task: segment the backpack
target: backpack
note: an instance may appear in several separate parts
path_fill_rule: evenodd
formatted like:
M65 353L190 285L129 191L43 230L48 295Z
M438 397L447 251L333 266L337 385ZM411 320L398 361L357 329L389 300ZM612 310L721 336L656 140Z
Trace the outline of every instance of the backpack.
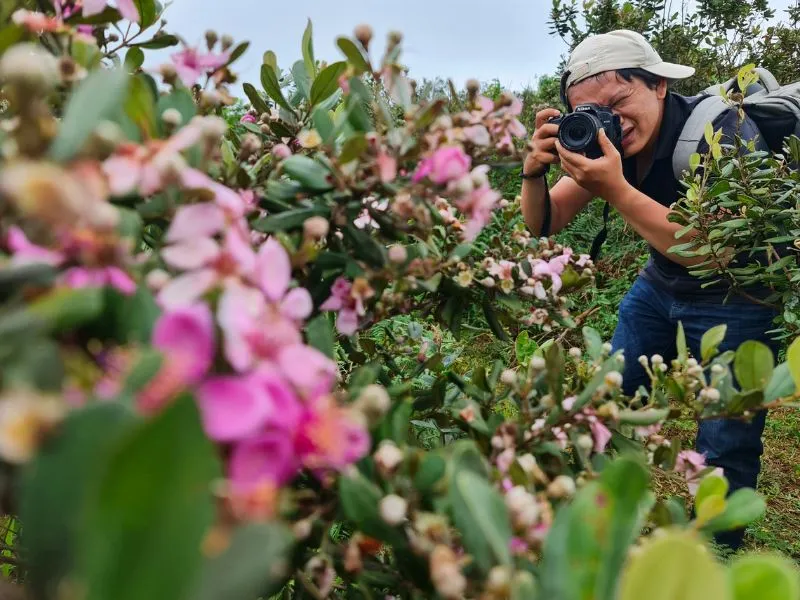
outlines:
M784 140L792 134L800 136L800 81L781 86L777 80L767 69L755 67L754 71L759 77L759 82L750 85L744 93L743 108L747 116L754 121L771 152L782 153ZM698 102L684 125L673 153L672 165L675 178L681 179L685 171L690 170L690 155L697 152L700 143L704 138L706 123L713 123L722 113L730 108L721 95L721 91L727 92L739 87L735 76L723 84L710 86L697 95L702 98ZM591 260L596 260L607 235L607 231L610 207L606 201L603 212L603 227L593 241L590 252Z
M744 93L742 106L746 114L756 125L764 141L773 153L782 153L785 138L793 134L800 137L800 81L781 86L776 79L766 68L755 68L755 72L759 77L759 82L751 85ZM695 107L684 126L673 154L673 171L676 179L680 179L684 171L689 169L691 155L697 151L699 142L703 139L706 124L714 122L718 116L730 108L724 101L720 93L730 91L738 87L735 76L720 86L711 86L702 91L698 96L705 96Z

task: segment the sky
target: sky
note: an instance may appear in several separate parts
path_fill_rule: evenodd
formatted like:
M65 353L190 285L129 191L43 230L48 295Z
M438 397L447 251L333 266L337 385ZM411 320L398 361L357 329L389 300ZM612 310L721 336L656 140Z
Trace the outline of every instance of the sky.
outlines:
M551 36L547 22L552 0L312 0L173 0L163 16L168 20L167 30L181 34L189 44L203 44L205 30L211 28L221 34L231 34L237 42L251 41L250 50L234 65L243 82L258 83L263 51L274 50L281 67L287 69L300 57L300 43L308 17L313 21L315 58L332 62L343 58L335 44L336 36L351 36L355 26L362 23L371 25L375 33L373 51L378 58L382 53L387 33L392 30L400 31L404 36L402 61L410 67L410 76L416 78L451 77L459 88L471 77L486 82L497 78L506 89L518 89L535 84L541 75L554 73L567 46L556 36ZM770 0L770 4L779 12L796 0ZM159 59L164 60L168 56L159 51Z

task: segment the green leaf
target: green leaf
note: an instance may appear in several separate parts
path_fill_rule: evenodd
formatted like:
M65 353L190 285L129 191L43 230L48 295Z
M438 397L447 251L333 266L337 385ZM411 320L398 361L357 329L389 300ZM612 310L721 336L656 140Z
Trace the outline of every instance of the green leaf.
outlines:
M335 336L333 327L327 314L322 313L307 323L306 331L306 337L309 344L330 358L334 358Z
M82 11L77 12L65 21L71 25L85 24L92 25L98 25L116 22L121 20L122 17L119 11L110 7L105 7L101 12L87 17L83 16Z
M519 333L515 341L515 356L518 363L523 366L527 366L533 356L534 352L538 349L538 345L535 340L530 339L528 332L524 330Z
M380 490L375 485L360 474L350 476L346 475L341 477L339 483L339 498L345 517L353 523L360 531L373 538L392 544L403 545L404 539L398 528L388 525L381 517L379 511L379 505L383 496Z
M755 490L748 488L740 488L727 498L725 510L721 515L708 522L703 529L711 533L731 530L746 526L762 517L766 510L766 501Z
M679 320L678 324L678 328L676 342L678 354L678 359L683 362L687 361L688 355L688 351L684 329L682 324Z
M514 575L511 586L511 591L510 600L536 600L538 596L536 588L536 583L532 574L526 571L520 570Z
M797 337L789 347L787 351L787 363L789 371L796 387L800 389L800 337Z
M309 18L302 39L302 54L306 69L310 79L314 80L316 76L316 66L313 49L313 36L312 23Z
M456 472L449 491L449 496L454 525L460 531L465 549L472 555L478 567L485 573L498 565L508 565L512 562L509 547L512 534L509 516L503 499L499 494L486 480L468 469Z
M157 6L155 0L133 0L139 13L139 25L142 30L147 28L156 22L159 16L159 11Z
M502 341L509 341L509 338L498 318L497 314L488 298L485 298L482 304L483 313L492 332L496 337Z
M349 137L342 147L339 158L341 164L345 164L360 157L367 149L368 145L365 137L362 133L358 133Z
M698 507L707 499L713 497L718 497L724 500L727 494L729 487L728 481L723 477L715 475L706 475L700 482L695 498L695 503Z
M288 559L294 543L294 538L289 528L277 523L250 523L236 529L233 533L228 546L220 555L206 560L199 577L190 596L191 600L250 600L261 597L267 597L279 591L288 572Z
M312 105L316 105L328 98L339 88L339 78L343 75L347 68L347 62L337 62L329 65L317 75L313 82L310 93L310 101Z
M279 84L276 72L269 65L261 65L261 83L269 97L273 99L277 104L293 114L293 109L284 97Z
M689 161L690 172L693 173L699 168L701 161L701 157L699 153L692 153L690 156L690 163Z
M718 352L718 348L724 339L726 334L727 328L727 324L722 324L714 327L705 332L701 341L701 356L703 361L707 361L714 357Z
M730 600L729 583L721 566L696 536L688 532L668 531L665 535L649 539L637 553L632 556L621 576L619 600L724 600Z
M144 53L139 47L131 47L126 54L124 64L129 73L138 70L144 62Z
M355 69L358 76L365 72L371 72L372 70L368 60L358 46L351 40L345 37L339 37L336 41L337 45L347 58L349 62Z
M647 408L638 410L625 409L619 410L619 423L641 426L645 426L654 424L665 420L670 412L668 408L664 409Z
M131 45L135 47L154 50L157 49L162 49L178 45L181 41L177 36L169 34L160 34L147 41L133 44Z
M750 554L737 556L730 565L729 572L733 593L732 600L800 600L800 583L796 564L784 556L773 553L771 554Z
M0 32L0 55L17 42L23 37L24 31L20 26L14 24L4 27Z
M307 72L303 61L299 60L294 63L291 70L295 84L302 97L308 100L310 97L311 81Z
M122 403L98 403L71 412L52 437L47 440L35 458L22 472L20 495L20 518L25 524L21 534L21 542L25 549L28 583L36 598L55 598L62 579L72 571L76 554L84 535L80 522L90 488L109 453L120 439L138 420Z
M372 266L378 268L383 267L386 261L385 252L385 247L381 244L366 231L356 228L352 224L348 224L343 230L344 237L352 243L352 250L356 258L362 259Z
M619 356L623 351L618 351L606 360L603 364L600 369L592 378L578 396L573 406L573 411L578 411L590 401L594 393L600 385L604 383L605 375L612 371L622 371L623 367L623 363L619 360Z
M144 75L139 75L131 78L129 91L124 106L125 113L136 125L146 138L154 137L155 133L156 120L155 113L155 99L149 85L144 78Z
M742 390L764 389L772 377L774 366L774 359L770 348L761 342L749 340L740 345L736 352L734 360L734 373Z
M439 454L426 453L414 477L414 488L425 495L433 492L437 483L441 481L446 472L446 462Z
M603 342L599 333L591 327L585 326L582 331L586 346L586 349L590 357L594 360L596 360L602 356L603 350Z
M305 188L316 191L327 191L333 188L333 184L329 180L330 176L330 172L320 163L306 156L298 154L294 154L283 161L282 166L287 175L304 186Z
M56 333L76 330L82 325L98 317L103 308L103 290L99 288L83 288L79 289L65 288L54 288L53 290L38 298L29 305L28 309L30 313L44 322L49 331Z
M327 145L332 143L334 140L335 126L329 115L329 111L321 107L316 107L313 112L312 118L314 127L320 135L323 143Z
M704 131L704 136L705 140L710 147L713 143L714 131L713 126L711 122L707 122L705 126Z
M273 71L277 73L278 71L278 65L276 56L274 52L269 50L264 53L262 63L272 68Z
M764 391L764 402L769 403L781 398L785 398L793 395L796 391L796 387L789 370L789 363L781 363L774 371L769 383Z
M325 206L315 206L310 208L305 208L295 209L275 214L259 219L252 223L252 228L260 232L269 233L280 231L285 231L300 228L307 219L313 216L330 216L330 209Z
M252 84L244 83L243 85L243 89L253 108L260 114L267 113L268 115L270 111L268 106Z
M86 584L86 600L131 600L145 598L152 600L171 600L187 596L201 565L200 546L204 535L213 521L215 512L210 485L221 475L217 451L204 434L195 401L190 395L183 395L151 420L138 427L112 452L84 513L80 549L81 580Z
M245 41L237 45L232 52L228 61L228 65L232 63L239 58L246 52L250 45L250 42Z
M78 153L97 125L103 121L112 119L119 114L120 108L127 94L130 78L124 69L99 69L89 74L70 97L65 112L58 135L50 148L50 156L54 161L63 162L68 160Z

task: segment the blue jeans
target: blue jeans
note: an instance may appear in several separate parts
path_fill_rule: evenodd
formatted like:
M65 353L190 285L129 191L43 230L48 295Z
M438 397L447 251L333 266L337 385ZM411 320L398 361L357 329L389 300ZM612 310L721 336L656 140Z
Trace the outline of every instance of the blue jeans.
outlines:
M689 351L699 360L702 335L709 329L720 324L727 324L727 332L719 351L734 350L744 341L757 340L767 344L777 358L779 343L769 338L766 332L771 328L776 311L738 298L729 300L727 304L710 301L679 301L670 294L657 288L643 277L639 277L624 298L619 309L619 321L612 340L613 351L624 349L626 359L623 390L631 396L641 384L649 388L649 379L638 361L638 356L660 354L667 363L677 356L676 339L678 321L682 322ZM730 419L716 419L699 423L695 450L706 455L707 464L721 467L730 484L730 492L745 487L756 488L763 448L761 437L765 423L766 411L761 411L749 423ZM745 530L719 534L716 541L736 549L741 545Z

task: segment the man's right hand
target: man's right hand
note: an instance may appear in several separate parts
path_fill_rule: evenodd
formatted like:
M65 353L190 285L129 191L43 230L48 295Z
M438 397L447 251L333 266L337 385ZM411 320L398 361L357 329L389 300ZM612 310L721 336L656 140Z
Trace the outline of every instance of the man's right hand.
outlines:
M547 123L549 119L562 115L557 109L548 108L537 112L535 120L535 130L531 142L532 148L524 162L523 173L528 175L543 172L548 165L560 162L555 145L558 132L558 125Z

